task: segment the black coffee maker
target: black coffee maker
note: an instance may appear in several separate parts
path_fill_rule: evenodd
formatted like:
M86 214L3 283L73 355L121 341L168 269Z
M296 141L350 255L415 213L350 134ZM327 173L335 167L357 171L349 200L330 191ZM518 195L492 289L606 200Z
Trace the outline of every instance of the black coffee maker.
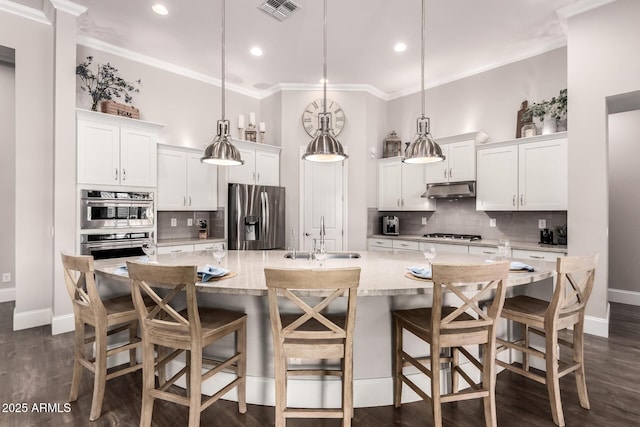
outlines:
M540 244L553 244L553 231L550 230L546 228L540 230Z

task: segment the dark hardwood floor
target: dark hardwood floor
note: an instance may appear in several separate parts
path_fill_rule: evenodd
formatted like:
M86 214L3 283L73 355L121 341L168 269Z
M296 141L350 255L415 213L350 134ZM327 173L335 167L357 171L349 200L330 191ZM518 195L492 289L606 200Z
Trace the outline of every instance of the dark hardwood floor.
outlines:
M50 326L12 332L13 303L0 303L0 347L2 351L0 362L0 427L47 426L135 426L139 424L141 372L110 380L106 388L102 417L92 424L88 420L91 401L93 376L84 370L79 399L70 405L70 411L66 412L64 406L70 389L73 333L51 336ZM588 335L586 341L587 381L592 410L584 410L579 405L573 375L561 379L562 398L567 426L637 426L640 422L640 307L611 303L611 331L609 340ZM498 424L504 426L553 426L545 386L506 371L499 374L497 384ZM429 426L431 410L425 402L405 404L400 410L392 407L356 408L353 427ZM256 427L273 425L273 408L250 405L246 415L238 415L236 403L219 401L203 412L201 425L221 427ZM445 425L459 427L484 425L481 401L468 401L443 405ZM172 427L186 425L188 417L187 407L156 401L154 409L154 425ZM337 420L296 420L288 423L289 427L337 427L342 424ZM48 410L37 412L32 405L41 403L59 404L59 412L52 404ZM27 413L15 413L10 404L27 403Z

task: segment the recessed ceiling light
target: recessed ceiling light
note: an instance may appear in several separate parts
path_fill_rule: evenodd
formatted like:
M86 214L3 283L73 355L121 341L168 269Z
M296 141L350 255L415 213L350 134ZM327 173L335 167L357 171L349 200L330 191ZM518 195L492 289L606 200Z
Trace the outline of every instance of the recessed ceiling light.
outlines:
M262 56L263 54L263 52L261 48L256 46L256 47L251 48L250 53L255 56Z
M394 51L397 52L403 52L407 49L407 45L405 43L399 42L394 47Z
M168 10L164 5L160 4L155 4L152 6L152 10L157 14L162 15L166 15L168 14Z

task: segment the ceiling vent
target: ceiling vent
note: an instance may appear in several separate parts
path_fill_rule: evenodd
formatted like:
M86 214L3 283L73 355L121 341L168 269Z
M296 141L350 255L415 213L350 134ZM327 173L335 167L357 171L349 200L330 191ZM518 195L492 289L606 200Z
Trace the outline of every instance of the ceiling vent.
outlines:
M268 0L261 5L257 7L280 21L282 21L290 16L295 11L300 8L300 5L290 0Z

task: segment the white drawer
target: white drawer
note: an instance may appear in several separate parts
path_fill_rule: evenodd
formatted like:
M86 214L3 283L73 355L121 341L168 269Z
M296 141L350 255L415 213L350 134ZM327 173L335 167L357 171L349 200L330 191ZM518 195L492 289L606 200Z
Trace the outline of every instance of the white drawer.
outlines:
M157 249L157 253L160 254L181 253L184 252L192 252L194 249L194 245L177 245L175 246L170 246L158 247Z
M469 246L469 253L471 254L488 255L497 255L498 251L497 247L489 246L491 247L477 246ZM512 257L511 250L507 255L507 257Z
M378 247L387 248L391 249L393 246L393 240L390 239L370 238L368 240L368 246L373 247Z
M415 241L397 240L393 239L393 249L396 250L406 250L419 251L420 249L420 242Z
M519 259L530 259L552 261L556 261L558 256L565 256L566 254L554 252L539 251L525 250L514 249L511 257Z
M212 250L216 247L220 247L225 248L225 243L223 242L211 242L207 243L202 243L194 244L194 250L197 251L208 250Z
M437 243L431 243L425 242L420 244L420 250L424 252L427 245L432 244L436 249L436 253L460 253L465 254L469 253L469 247L466 245L449 244Z

